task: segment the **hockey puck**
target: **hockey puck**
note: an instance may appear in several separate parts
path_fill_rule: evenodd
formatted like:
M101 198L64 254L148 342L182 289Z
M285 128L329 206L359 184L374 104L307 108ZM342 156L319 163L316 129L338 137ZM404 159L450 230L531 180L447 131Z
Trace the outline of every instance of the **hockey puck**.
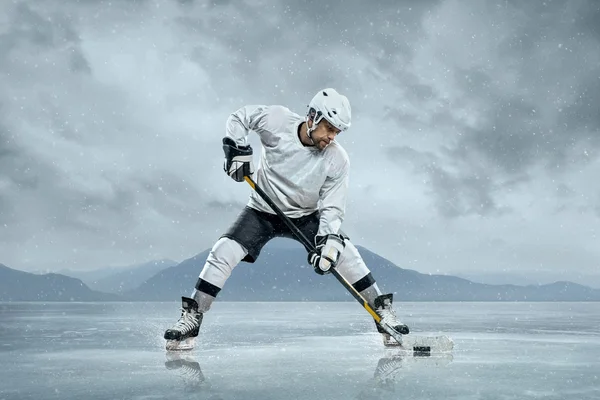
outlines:
M413 349L413 355L416 356L430 356L431 354L431 347L429 346L414 346Z

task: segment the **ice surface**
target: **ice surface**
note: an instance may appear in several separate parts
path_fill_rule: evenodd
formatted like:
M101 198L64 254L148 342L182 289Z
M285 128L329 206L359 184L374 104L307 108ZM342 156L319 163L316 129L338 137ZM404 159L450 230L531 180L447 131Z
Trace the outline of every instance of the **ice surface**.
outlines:
M456 343L452 354L433 354L428 357L416 357L383 347L372 321L360 306L354 303L216 303L205 317L197 349L189 353L169 354L164 351L163 331L178 319L179 303L0 303L0 399L287 399L600 399L600 303L405 303L398 311L399 316L418 334L449 334Z

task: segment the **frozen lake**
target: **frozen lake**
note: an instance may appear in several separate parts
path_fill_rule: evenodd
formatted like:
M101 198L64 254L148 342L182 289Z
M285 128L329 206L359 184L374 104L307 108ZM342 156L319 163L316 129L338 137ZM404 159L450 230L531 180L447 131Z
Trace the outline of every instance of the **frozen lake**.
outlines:
M384 348L368 314L357 303L216 303L206 316L194 352L180 356L171 356L164 351L163 331L175 322L179 314L179 303L0 303L0 399L261 399L589 399L600 399L600 303L404 303L397 312L416 334L447 334L455 340L455 348L451 354L432 354L428 357L416 357Z

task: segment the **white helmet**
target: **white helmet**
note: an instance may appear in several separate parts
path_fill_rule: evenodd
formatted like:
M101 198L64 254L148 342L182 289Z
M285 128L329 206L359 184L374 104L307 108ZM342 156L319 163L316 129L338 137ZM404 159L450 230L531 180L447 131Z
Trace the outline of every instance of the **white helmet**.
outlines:
M314 130L322 118L324 118L335 127L341 131L346 131L351 125L351 109L350 104L346 96L339 94L334 88L328 88L320 91L314 96L309 105L308 118L313 118L313 127L310 131Z

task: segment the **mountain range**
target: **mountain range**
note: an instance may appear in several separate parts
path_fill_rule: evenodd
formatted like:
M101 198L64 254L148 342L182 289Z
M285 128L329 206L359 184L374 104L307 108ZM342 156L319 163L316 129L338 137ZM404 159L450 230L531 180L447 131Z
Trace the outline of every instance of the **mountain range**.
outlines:
M103 277L104 287L98 281L91 283L59 274L38 275L14 270L0 264L0 301L176 301L182 296L190 296L209 251L205 251L177 264L169 260L152 262ZM409 301L600 301L600 290L565 281L544 285L495 285L478 283L454 276L422 274L416 271L402 268L363 247L357 246L383 293L394 292L394 300ZM263 249L257 262L253 264L242 262L236 267L219 295L219 301L355 301L332 275L318 276L307 263L305 249L291 240L278 239L271 242Z
M119 300L117 295L98 292L92 290L79 279L74 278L59 274L51 273L41 275L15 270L0 263L0 301L77 301L81 302L86 301L112 301Z
M108 293L123 293L133 289L143 282L162 270L179 263L169 259L162 259L160 260L154 260L141 264L113 267L115 266L99 268L92 270L83 270L61 269L55 272L55 273L79 279L92 289ZM37 274L42 274L48 271L38 271Z
M156 274L167 268L177 265L177 262L166 259L161 260L156 260L115 271L114 273L99 279L89 281L82 278L84 282L88 283L91 289L103 292L123 294L128 292L134 289L142 283Z

